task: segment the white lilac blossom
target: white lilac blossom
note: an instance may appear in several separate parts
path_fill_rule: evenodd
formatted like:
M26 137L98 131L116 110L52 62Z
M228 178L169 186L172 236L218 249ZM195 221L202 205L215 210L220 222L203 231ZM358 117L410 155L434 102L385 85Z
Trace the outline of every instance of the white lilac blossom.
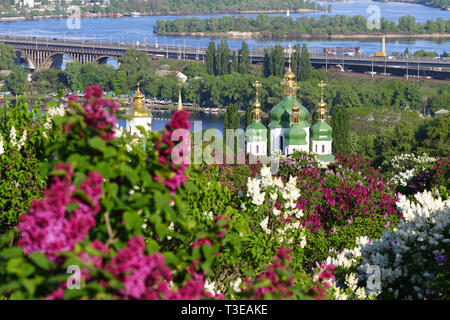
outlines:
M260 175L253 178L249 177L247 184L247 197L253 205L257 206L256 210L264 204L268 204L273 215L268 215L264 215L259 224L264 233L271 235L274 241L291 245L296 241L296 245L300 245L301 249L306 246L306 229L301 225L299 220L303 215L303 211L296 208L297 202L300 197L300 192L296 185L297 181L297 177L291 177L286 184L280 177L273 177L269 167L262 167ZM247 199L243 198L241 205L242 210L247 209L244 202ZM284 205L276 206L277 201L282 201Z
M206 280L204 284L204 290L214 295L220 294L219 290L216 288L218 287L216 283L214 282L209 282L209 280Z
M64 116L65 114L64 106L61 104L60 106L54 107L49 108L49 109L46 115L46 120L44 124L44 129L43 134L44 138L48 138L46 131L48 131L52 130L53 126L53 120L55 116Z
M203 213L207 220L211 222L213 222L214 218L212 211L206 212L206 211Z
M240 285L242 282L243 281L239 278L237 279L235 279L237 280L233 282L231 286L234 291L239 293L240 291L241 293Z
M20 151L21 149L25 144L26 143L27 131L26 129L24 130L21 137L19 141L17 141L17 134L16 130L14 126L11 127L10 136L10 142L12 147L17 150Z
M417 174L424 171L426 169L436 161L436 159L425 154L421 155L409 154L401 154L388 161L383 162L382 167L391 171L395 172L395 175L392 177L391 182L405 187L408 183L411 178Z
M263 230L266 234L270 234L272 230L268 229L268 224L269 218L268 216L260 222L260 225Z
M368 275L373 274L369 269L380 268L380 290L366 290L365 294L377 295L382 294L392 295L396 298L406 299L421 298L427 295L427 282L432 276L432 270L426 269L434 263L438 265L446 263L449 252L449 244L448 233L450 229L450 200L434 199L432 192L426 191L414 195L415 201L409 201L405 196L400 195L397 206L403 217L397 227L391 230L384 231L380 239L370 241L366 238L359 238L357 247L353 249L345 249L334 257L327 258L326 263L347 268L356 267L360 275L358 280L365 281ZM350 275L346 281L353 286L355 281ZM357 291L353 290L358 298L363 296L361 289ZM429 261L430 252L434 257L434 261ZM337 289L336 297L343 294Z
M3 136L0 134L0 155L4 153L5 153L4 144Z
M12 126L10 132L10 142L12 147L15 148L17 147L17 139L16 130L14 126Z
M24 147L26 140L27 135L27 131L25 128L22 134L21 139L19 141L17 145L17 149L19 152L21 148Z
M417 203L410 201L404 196L400 196L397 206L403 215L403 219L395 229L384 232L381 239L373 241L372 245L361 248L364 261L359 270L363 272L371 265L377 265L381 271L381 282L382 290L389 290L394 283L400 283L404 284L397 293L398 298L423 298L426 293L427 274L432 273L427 268L434 263L439 265L442 254L446 259L449 252L449 248L447 238L450 227L450 200L434 199L431 192L425 191L414 196ZM434 254L435 261L429 262L430 253Z

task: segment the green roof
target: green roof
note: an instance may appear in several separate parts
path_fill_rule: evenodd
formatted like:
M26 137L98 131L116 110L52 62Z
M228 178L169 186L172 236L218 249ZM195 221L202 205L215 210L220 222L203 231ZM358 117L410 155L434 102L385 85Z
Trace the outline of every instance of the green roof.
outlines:
M289 145L305 145L307 144L306 137L306 133L305 128L298 124L295 124L285 131L284 135L286 139L286 144Z
M289 95L284 97L284 99L270 111L269 118L269 128L289 128L291 123L291 119L292 109L296 102L299 107L299 111L300 115L299 120L301 124L305 127L309 127L308 118L309 113L307 109L302 105L298 101L294 96Z
M317 158L322 161L327 163L334 162L335 160L335 158L333 154L323 154L321 155L317 155Z
M332 141L332 128L324 121L319 120L311 129L311 140L316 141Z
M267 141L267 129L261 122L257 121L253 121L246 129L246 141L253 142Z

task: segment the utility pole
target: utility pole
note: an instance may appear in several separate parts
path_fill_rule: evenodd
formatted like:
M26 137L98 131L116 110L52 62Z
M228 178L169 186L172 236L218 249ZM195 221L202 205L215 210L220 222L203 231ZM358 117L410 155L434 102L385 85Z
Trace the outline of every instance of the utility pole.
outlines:
M420 75L420 59L419 61L420 57L418 57L417 66L418 64L418 72L417 76L419 79Z
M406 61L406 79L408 80L409 79L408 68L408 61Z

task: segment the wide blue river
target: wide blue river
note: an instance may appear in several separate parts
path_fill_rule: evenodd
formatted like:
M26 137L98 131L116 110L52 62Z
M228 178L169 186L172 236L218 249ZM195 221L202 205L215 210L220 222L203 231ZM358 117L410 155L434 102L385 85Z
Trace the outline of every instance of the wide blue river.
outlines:
M0 22L0 33L32 36L62 38L93 39L108 42L122 42L147 44L192 46L197 47L206 47L211 39L206 37L197 37L165 36L155 34L152 29L158 19L176 19L178 16L145 16L136 18L129 17L115 18L109 18L81 19L81 29L68 29L65 19L4 22ZM389 3L361 0L347 2L320 2L325 6L329 3L333 6L331 12L297 13L291 13L290 17L318 17L323 14L334 16L340 14L344 14L349 16L360 15L368 18L373 13L367 11L369 7L375 5L379 7L381 17L393 21L398 21L399 16L412 15L419 22L440 18L450 19L450 12L415 4L403 3ZM420 49L433 50L440 54L444 51L450 52L450 36L445 39L387 39L386 52L391 53L396 51L401 53L407 48L412 52ZM381 46L380 42L376 40L322 40L305 41L313 51L320 51L324 47L347 46L360 46L366 54L370 54L380 50ZM288 45L286 41L266 41L246 39L250 49L259 48L276 44ZM228 39L230 48L235 49L241 46L242 39ZM191 15L201 19L218 15ZM248 17L255 17L259 14L244 14ZM217 38L213 41L219 42L221 38Z

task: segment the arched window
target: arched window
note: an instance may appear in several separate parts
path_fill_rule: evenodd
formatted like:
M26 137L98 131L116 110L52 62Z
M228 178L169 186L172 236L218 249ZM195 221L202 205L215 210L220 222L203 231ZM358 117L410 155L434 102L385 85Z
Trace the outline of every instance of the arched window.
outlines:
M285 137L281 136L280 136L280 148L283 153L284 146L283 141L283 139Z
M257 145L256 148L256 154L259 154L259 145Z
M315 146L315 153L317 153L317 143Z
M322 153L325 153L325 145L322 145Z

